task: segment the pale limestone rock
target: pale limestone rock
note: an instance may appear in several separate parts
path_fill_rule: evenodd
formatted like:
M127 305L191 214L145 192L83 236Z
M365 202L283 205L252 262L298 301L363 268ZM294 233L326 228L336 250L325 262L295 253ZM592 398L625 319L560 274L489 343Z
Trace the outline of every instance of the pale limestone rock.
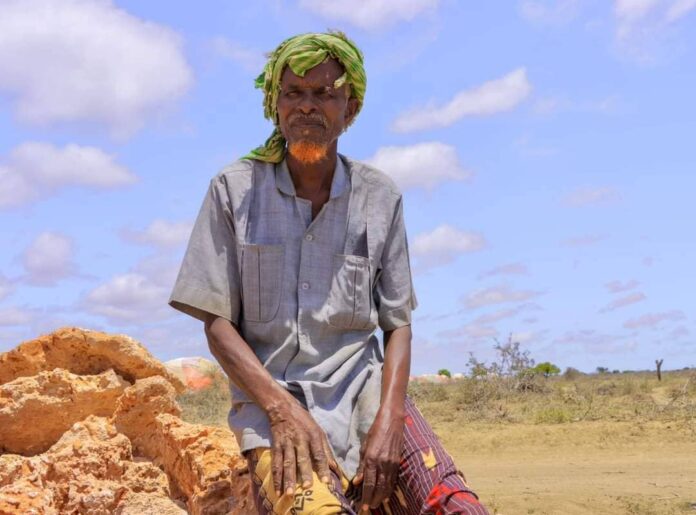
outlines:
M44 454L28 458L10 455L0 456L0 514L9 513L66 514L104 515L115 513L136 513L157 515L182 514L187 513L170 496L169 481L165 473L150 462L132 460L130 441L113 427L106 418L92 416L75 424Z
M187 423L169 413L156 416L156 430L140 440L143 453L163 468L182 493L186 496L189 513L196 515L234 512L239 513L254 513L247 462L240 454L238 445L234 436L229 430Z
M183 392L185 388L182 382L170 372L137 341L125 335L114 335L73 327L66 327L21 344L11 351L0 354L0 384L6 383L19 377L36 375L40 372L61 368L80 375L93 375L112 369L123 378L132 383L139 379L157 375L164 377L173 385L178 392Z
M128 492L122 499L121 502L114 512L114 515L186 515L187 513L185 504L180 501L166 499L158 497L154 498L150 495L139 493Z
M21 513L56 515L60 514L179 515L186 513L197 515L242 515L255 513L246 461L240 454L235 438L229 430L185 423L179 417L181 411L176 401L176 393L183 390L183 385L133 339L74 328L67 328L21 345L14 350L0 355L0 515ZM29 457L1 453L8 452L25 454L44 453Z
M155 376L140 380L133 385L127 388L119 399L111 420L119 432L123 433L130 439L136 454L145 456L149 456L143 448L143 443L152 437L153 432L158 429L155 420L158 415L167 413L178 417L182 412L175 399L176 392L169 382L160 376Z
M56 369L49 372L42 372L32 377L21 377L0 386L0 451L26 455L36 454L44 451L57 441L73 424L91 414L102 416L111 416L118 399L129 384L111 370L93 376L79 376L61 369Z

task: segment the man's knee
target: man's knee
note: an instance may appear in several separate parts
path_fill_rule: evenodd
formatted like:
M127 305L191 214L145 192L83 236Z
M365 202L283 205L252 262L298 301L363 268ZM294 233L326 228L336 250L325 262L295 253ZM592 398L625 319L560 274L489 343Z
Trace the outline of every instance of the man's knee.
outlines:
M276 495L273 481L271 451L267 448L260 448L244 453L249 463L256 505L260 514L281 513L290 513L308 515L330 515L346 513L352 513L347 506L347 502L340 492L335 481L328 484L321 482L316 473L313 471L312 486L305 489L300 487L296 488L294 495Z

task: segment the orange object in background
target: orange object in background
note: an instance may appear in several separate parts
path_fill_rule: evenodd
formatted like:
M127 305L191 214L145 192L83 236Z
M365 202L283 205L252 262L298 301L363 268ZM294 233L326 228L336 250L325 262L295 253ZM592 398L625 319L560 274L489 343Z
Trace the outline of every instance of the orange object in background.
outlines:
M164 363L168 370L178 377L186 386L190 390L196 391L205 389L209 387L213 384L214 376L221 373L219 366L211 361L201 357L183 357L171 360Z

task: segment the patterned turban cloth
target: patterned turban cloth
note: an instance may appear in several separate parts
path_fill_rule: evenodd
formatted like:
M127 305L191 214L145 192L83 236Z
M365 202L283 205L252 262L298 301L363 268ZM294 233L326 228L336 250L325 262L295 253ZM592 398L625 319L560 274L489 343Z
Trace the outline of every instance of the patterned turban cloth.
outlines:
M282 42L276 50L271 53L262 73L256 79L255 86L264 91L264 116L273 121L275 127L273 132L263 145L253 150L244 157L274 163L282 162L285 154L286 142L279 129L277 106L281 77L286 65L298 76L303 77L307 71L322 63L328 58L334 58L344 66L345 73L335 81L334 87L338 88L347 83L351 89L351 95L358 100L358 113L362 107L366 86L366 76L363 63L363 54L347 36L341 32L331 32L329 33L311 33L294 36Z

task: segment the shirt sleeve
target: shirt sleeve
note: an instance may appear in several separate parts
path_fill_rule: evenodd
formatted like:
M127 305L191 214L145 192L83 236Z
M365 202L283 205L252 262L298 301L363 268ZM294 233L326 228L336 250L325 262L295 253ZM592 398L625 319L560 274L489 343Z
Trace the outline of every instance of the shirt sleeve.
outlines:
M207 313L215 314L238 325L241 300L235 229L226 186L221 176L216 176L211 182L193 228L177 279L169 300L169 305L176 309L205 322Z
M402 326L411 324L411 313L418 305L412 281L407 239L403 216L403 199L399 197L390 229L387 235L381 259L381 265L377 272L377 278L374 293L374 297L378 312L378 324L383 331L390 331Z

